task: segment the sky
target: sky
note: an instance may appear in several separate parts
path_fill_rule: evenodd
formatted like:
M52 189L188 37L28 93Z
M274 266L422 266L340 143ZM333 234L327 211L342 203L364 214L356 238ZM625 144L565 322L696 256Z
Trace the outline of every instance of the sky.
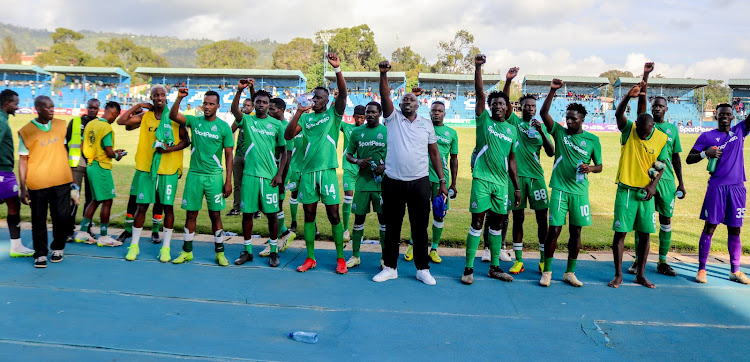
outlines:
M95 0L28 0L15 2L3 10L3 22L29 27L52 29L63 27L79 30L106 31L220 40L240 37L248 40L269 38L283 44L296 37L314 38L314 33L319 30L368 24L374 32L380 53L388 57L397 47L410 46L433 64L437 58L439 41L450 41L458 30L465 29L475 36L475 43L487 57L486 72L503 73L511 66L520 66L520 75L531 74L595 76L609 69L629 70L636 75L641 75L644 61L656 62L654 73L667 77L723 79L750 77L750 37L744 36L748 29L748 3L740 0L678 1L674 0L628 1L560 0L484 1L480 0L424 1L285 0L280 2L252 0L199 1L195 0L121 0L114 2ZM86 19L88 11L95 15Z

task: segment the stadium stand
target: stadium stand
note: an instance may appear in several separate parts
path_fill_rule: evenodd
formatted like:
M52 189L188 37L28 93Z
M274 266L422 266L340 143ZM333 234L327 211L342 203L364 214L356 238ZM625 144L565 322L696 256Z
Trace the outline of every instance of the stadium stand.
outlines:
M704 79L659 78L649 78L648 87L648 92L649 102L657 95L667 98L668 104L667 121L677 125L702 125L708 127L715 126L715 122L701 122L700 111L702 107L705 94L702 88L708 86L708 81ZM614 86L615 105L617 104L624 94L634 85L641 81L641 78L623 77L619 77ZM637 110L637 100L631 100L629 112L627 114L629 119L635 119ZM700 104L696 103L695 98L695 90L701 89L701 100Z
M351 115L356 105L364 105L373 100L380 102L379 87L379 82L380 72L343 71L347 86L348 99L345 114ZM394 102L405 92L406 76L406 72L400 72L392 71L387 73L388 77L389 85L392 91L391 95ZM330 100L333 101L336 90L336 80L334 72L330 71L325 73L325 77L330 94Z
M473 126L475 116L474 111L477 101L474 89L474 74L450 74L428 73L418 73L418 85L425 91L420 100L422 104L419 110L419 114L429 119L429 111L433 101L440 101L444 103L446 107L445 123L452 126ZM487 93L497 90L501 90L500 86L505 77L497 74L483 74L484 88Z
M729 98L735 110L736 118L744 119L750 109L750 79L729 79L728 86L730 89L730 94Z
M212 69L190 68L161 68L139 67L135 69L135 73L150 78L152 84L164 84L168 90L168 102L175 102L178 87L186 87L190 89L191 93L189 98L182 102L182 107L187 107L187 103L196 108L200 106L205 92L211 90L218 92L221 97L221 106L220 111L228 111L235 93L238 80L244 78L255 78L255 90L264 89L276 96L285 99L289 105L296 96L305 92L307 85L307 79L300 70L268 70L246 69Z
M606 94L609 87L608 78L602 77L564 76L542 75L525 75L522 85L522 93L534 94L538 96L537 113L541 108L541 104L549 91L551 81L556 78L563 80L564 86L558 93L550 108L550 114L555 120L560 122L564 121L565 110L568 104L572 102L581 103L588 111L587 122L596 123L614 123L614 111L610 102L603 98L601 94Z
M110 100L124 102L129 94L130 80L130 75L119 67L90 67L68 66L48 66L43 69L52 74L52 82L54 90L50 93L57 107L66 108L85 108L85 102L91 98L98 98L102 103Z
M19 95L19 107L31 107L33 104L33 98L43 92L50 95L50 82L52 77L52 73L46 71L39 66L31 65L0 64L0 72L2 72L3 83L4 87L16 91Z

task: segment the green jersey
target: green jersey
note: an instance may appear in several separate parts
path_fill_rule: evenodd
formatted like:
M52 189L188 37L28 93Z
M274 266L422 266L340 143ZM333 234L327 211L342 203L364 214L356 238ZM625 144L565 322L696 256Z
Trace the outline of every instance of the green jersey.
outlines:
M356 171L360 168L357 165L350 163L346 160L347 146L349 145L352 132L357 126L354 124L350 124L342 121L341 126L341 130L344 136L343 140L344 150L342 157L342 169Z
M555 158L550 181L550 187L562 191L573 194L582 194L587 195L589 183L587 174L582 183L578 183L576 179L577 170L579 159L584 164L589 164L593 161L594 165L598 165L602 164L601 146L598 137L587 131L583 131L579 134L568 134L565 129L559 124L555 122L551 133L555 142Z
M275 155L276 151L276 147L285 146L286 142L283 135L284 131L281 122L274 118L269 116L261 119L253 115L244 115L238 124L244 132L244 141L246 145L246 150L244 154L245 160L243 175L251 176L268 179L272 179L276 175L278 168Z
M289 172L301 172L302 168L303 161L304 155L304 140L301 132L291 140L288 142L292 145L288 149L292 152L289 169Z
M530 122L526 121L512 113L510 118L506 121L517 127L519 138L517 143L515 152L517 168L519 177L524 177L544 180L544 172L540 160L540 152L543 145L542 137L537 129L534 138L528 136L530 126ZM542 126L542 131L547 135L546 127Z
M453 129L447 126L434 126L434 129L436 137L439 154L443 164L443 174L447 184L450 185L450 178L449 165L450 155L458 155L458 139L457 132ZM429 182L438 183L439 179L431 161L429 164Z
M666 167L661 179L671 180L675 181L675 175L673 169L673 165L671 161L672 154L682 152L681 144L680 140L678 127L670 123L664 122L659 123L655 123L655 128L661 131L667 135L668 139L663 152L667 152L669 156L667 163L665 161Z
M371 161L378 165L385 163L387 140L387 127L381 124L371 128L364 124L353 129L350 141L345 152L354 155L358 158L371 158ZM381 191L381 184L375 182L371 168L361 169L358 165L346 162L356 167L359 171L355 187L356 191Z
M12 132L8 122L9 115L0 109L0 171L12 172L14 169L14 145Z
M300 171L302 174L329 169L334 169L338 168L337 144L342 116L336 112L335 107L330 107L325 112L319 113L306 113L300 117L299 124L301 126L305 147L302 167Z
M488 111L485 110L481 116L477 117L476 122L477 127L481 130L485 141L483 145L477 145L477 155L473 174L473 178L479 179L500 185L502 187L507 187L508 183L508 158L510 153L514 150L518 137L516 127L509 123L504 121L496 121L491 119Z
M192 147L191 151L190 172L206 175L221 175L223 168L221 160L223 156L223 149L234 145L233 135L230 126L218 117L213 121L207 121L203 115L199 117L195 116L186 115L186 127L191 128L191 137Z

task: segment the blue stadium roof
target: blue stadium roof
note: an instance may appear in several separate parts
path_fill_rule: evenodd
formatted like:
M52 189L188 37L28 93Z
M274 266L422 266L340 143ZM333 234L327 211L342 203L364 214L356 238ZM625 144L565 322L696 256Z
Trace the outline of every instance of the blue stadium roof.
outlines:
M218 69L196 68L166 68L144 67L137 67L134 72L140 74L148 76L199 76L214 77L218 76L235 78L250 77L285 78L291 78L296 79L300 78L306 81L305 75L299 70L273 70L251 69Z
M649 78L648 83L648 87L657 86L672 88L682 88L693 89L708 86L708 81L704 79L674 78ZM630 87L640 82L643 78L627 77L619 77L613 86L616 87L621 86Z
M52 73L57 73L71 75L83 75L106 76L117 76L130 77L130 75L122 69L118 67L96 67L74 66L48 66L43 69Z
M7 64L0 64L0 72L19 73L37 73L47 75L51 75L53 74L36 65L29 65Z

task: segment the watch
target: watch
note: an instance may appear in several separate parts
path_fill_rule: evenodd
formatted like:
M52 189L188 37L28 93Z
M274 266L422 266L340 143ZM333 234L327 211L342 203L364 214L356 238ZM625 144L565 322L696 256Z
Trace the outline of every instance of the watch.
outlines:
M439 183L444 184L446 184L446 180L443 178L439 180Z

